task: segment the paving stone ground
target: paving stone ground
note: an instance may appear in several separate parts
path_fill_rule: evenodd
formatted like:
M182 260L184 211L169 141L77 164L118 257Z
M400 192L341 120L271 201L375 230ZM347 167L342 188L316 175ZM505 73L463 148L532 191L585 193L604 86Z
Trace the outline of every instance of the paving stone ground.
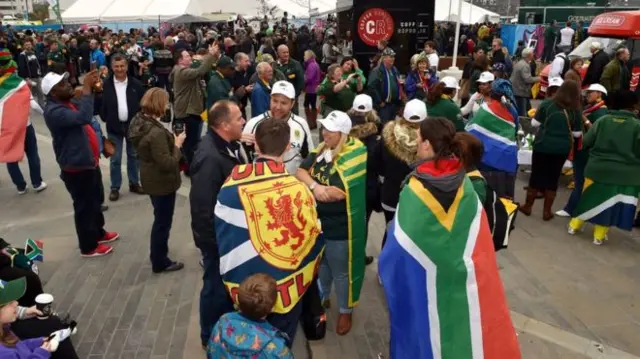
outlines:
M73 339L81 358L99 359L134 358L204 358L199 342L198 306L201 270L198 264L199 254L192 242L188 201L182 194L178 196L170 243L170 257L186 262L184 271L159 275L152 274L148 258L148 245L153 210L148 197L131 194L123 188L121 199L111 205L105 216L108 230L118 231L123 238L116 243L114 254L103 258L85 259L79 257L73 221L71 201L59 177L46 127L41 117L34 116L44 180L50 185L46 191L18 196L5 170L0 172L0 236L19 246L28 236L45 242L45 261L40 267L46 290L54 295L57 310L70 312L79 321L80 331ZM636 338L640 328L640 241L636 234L612 230L609 243L602 247L592 246L589 232L573 237L566 234L566 220L557 218L550 222L541 221L541 201L538 201L532 217L519 216L509 249L497 255L511 310L538 324L518 331L524 358L635 358L617 350L640 356L640 342ZM377 270L375 264L368 267L360 306L356 309L353 331L342 338L335 334L336 309L330 310L327 337L311 345L315 358L378 358L378 353L388 358L388 322L383 293L376 280ZM378 256L384 225L382 216L374 215L370 225L369 254ZM294 349L297 358L307 358L303 335L298 335ZM554 208L559 209L567 198L568 191L562 190ZM595 355L585 347L603 344L602 356ZM102 166L105 187L109 189L109 168ZM28 169L25 162L21 167L27 179ZM186 179L181 194L189 193ZM518 181L519 189L526 182Z

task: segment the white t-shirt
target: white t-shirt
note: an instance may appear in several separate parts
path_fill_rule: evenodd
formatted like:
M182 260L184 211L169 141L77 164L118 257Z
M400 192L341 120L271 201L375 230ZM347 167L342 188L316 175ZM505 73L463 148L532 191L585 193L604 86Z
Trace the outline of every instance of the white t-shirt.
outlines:
M284 156L283 161L288 172L294 175L302 162L315 147L309 126L304 118L291 114L288 121L290 128L290 142L291 146ZM245 126L243 133L247 133L254 134L259 124L266 119L265 114L263 114L249 120Z
M566 27L561 30L560 29L561 39L559 46L571 46L572 41L575 31L575 30L570 27Z
M439 62L439 57L437 53L435 51L427 56L429 61L431 68L435 67L436 71L438 70Z

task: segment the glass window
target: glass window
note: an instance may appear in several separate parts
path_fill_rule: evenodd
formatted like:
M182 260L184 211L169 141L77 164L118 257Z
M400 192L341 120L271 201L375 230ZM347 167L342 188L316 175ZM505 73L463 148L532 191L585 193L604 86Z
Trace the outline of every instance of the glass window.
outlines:
M592 42L599 42L602 48L606 53L610 55L614 54L617 49L621 46L626 46L626 40L618 38L594 37L588 37L577 47L569 54L570 59L571 58L579 57L584 59L589 58L592 56L590 49Z

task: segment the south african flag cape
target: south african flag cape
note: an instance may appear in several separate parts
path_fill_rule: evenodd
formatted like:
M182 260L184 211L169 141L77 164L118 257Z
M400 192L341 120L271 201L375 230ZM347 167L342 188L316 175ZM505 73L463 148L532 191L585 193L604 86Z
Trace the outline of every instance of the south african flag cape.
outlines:
M466 130L477 137L482 141L484 148L482 163L492 167L498 170L512 173L516 172L517 163L516 120L508 109L500 101L491 101L490 103L484 102L469 124L467 125Z
M632 231L640 191L640 187L634 186L625 186L608 184L595 182L590 178L585 178L582 196L579 203L574 212L574 216L582 220L595 224L606 226L615 226L621 229Z
M334 167L340 177L346 193L346 209L348 221L347 236L349 248L349 307L357 306L364 279L365 265L365 249L367 232L366 213L366 184L367 148L357 138L349 137L336 160ZM323 142L311 153L316 153L325 147Z
M279 162L259 160L255 163L236 166L220 190L215 208L215 225L217 244L220 257L220 273L224 283L233 301L237 303L238 287L243 280L255 273L265 273L276 280L278 294L273 312L281 314L290 312L303 296L316 276L324 246L314 198L308 187L287 172L283 163Z
M0 76L0 163L9 163L21 161L24 158L26 129L28 122L30 110L30 101L31 95L30 90L26 82L15 74L10 72Z
M461 184L453 191L435 190L435 184L423 176L412 174L401 193L395 217L387 234L387 241L379 259L379 271L386 296L391 325L390 357L396 359L517 359L521 357L515 331L510 316L502 283L498 271L492 238L486 215L469 179L456 173L461 167L447 167L446 161L439 161L450 174L434 175L442 183L447 175ZM418 173L424 168L421 164L417 169Z

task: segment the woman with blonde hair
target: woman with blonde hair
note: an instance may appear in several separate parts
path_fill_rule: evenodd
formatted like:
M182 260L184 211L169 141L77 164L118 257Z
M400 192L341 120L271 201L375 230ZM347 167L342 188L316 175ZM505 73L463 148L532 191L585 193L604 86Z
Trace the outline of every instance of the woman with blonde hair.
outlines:
M339 310L336 332L339 336L347 334L351 329L353 308L357 305L364 278L366 230L365 214L366 208L366 191L367 149L359 140L349 135L352 127L351 120L345 112L334 111L319 121L322 126L324 141L306 158L297 171L296 177L310 188L316 198L318 215L322 223L325 242L325 250L319 272L319 277L324 305L328 308L332 284L335 283Z
M343 71L341 66L337 64L329 66L327 73L327 80L322 83L318 89L317 94L322 97L322 105L323 113L326 114L334 110L346 112L352 107L353 101L357 93L349 84L353 79L357 80L357 91L363 91L362 78L356 73L351 74L348 78L343 78Z
M415 98L423 100L427 97L427 93L430 87L437 82L437 77L434 72L430 68L429 58L425 55L417 54L411 58L411 70L407 76L405 83L405 92L408 99L410 100Z
M176 193L181 184L179 164L182 157L181 149L187 136L184 131L174 134L165 129L161 121L169 102L169 95L164 89L154 88L146 92L141 101L141 111L133 118L129 131L129 136L137 152L140 165L140 182L150 187L145 191L150 197L154 210L154 220L151 232L150 256L153 273L177 271L183 268L184 264L168 259L168 243L175 207Z
M304 53L304 62L305 74L304 78L305 86L305 91L304 108L307 121L311 130L317 127L316 123L317 115L317 95L316 91L322 80L322 76L320 67L316 60L316 56L312 50L306 50Z

